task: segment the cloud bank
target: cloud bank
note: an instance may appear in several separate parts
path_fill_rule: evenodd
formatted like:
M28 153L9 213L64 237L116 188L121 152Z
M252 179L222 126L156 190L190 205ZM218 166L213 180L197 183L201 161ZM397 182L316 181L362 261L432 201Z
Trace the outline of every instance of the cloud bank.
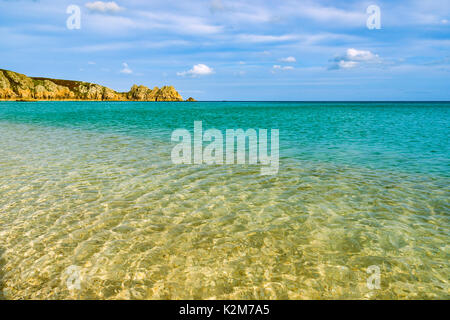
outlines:
M296 58L292 56L288 56L290 57L282 58L281 57L280 61L288 63L294 63L296 62Z
M187 71L179 72L176 74L179 76L190 76L194 77L201 76L209 75L214 73L214 70L208 66L204 64L196 64L198 65L194 65L193 68Z
M118 5L118 4L112 1L113 2L94 1L96 2L89 2L85 4L86 8L93 12L110 13L116 13L124 9Z
M378 55L366 50L359 50L352 48L346 50L346 54L336 56L332 61L332 62L328 69L330 70L347 69L355 68L359 66L367 65L372 64L377 64L381 63L381 59Z
M121 73L126 74L132 74L133 72L129 67L129 65L125 62L121 65L123 65L123 69L119 72Z

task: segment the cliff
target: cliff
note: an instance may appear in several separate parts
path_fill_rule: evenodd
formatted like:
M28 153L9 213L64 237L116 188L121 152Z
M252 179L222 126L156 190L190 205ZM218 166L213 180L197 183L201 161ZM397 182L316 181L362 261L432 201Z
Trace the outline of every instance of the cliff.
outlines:
M142 86L133 85L129 92L117 92L109 88L97 84L79 81L64 80L32 77L6 70L0 69L0 100L82 100L105 101L183 101L182 96L177 92L173 86L165 86L161 88L156 87L152 89Z

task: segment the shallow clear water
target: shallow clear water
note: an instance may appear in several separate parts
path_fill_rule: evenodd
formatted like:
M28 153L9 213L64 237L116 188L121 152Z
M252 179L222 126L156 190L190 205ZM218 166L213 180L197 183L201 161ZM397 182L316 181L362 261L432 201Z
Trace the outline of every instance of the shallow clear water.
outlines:
M20 103L0 102L0 299L63 299L67 298L134 299L344 299L352 298L375 299L449 298L450 212L450 103L134 103L56 102ZM204 129L263 128L280 130L280 169L276 176L260 176L260 166L173 165L170 159L172 130L182 127L192 131L194 120L202 120ZM381 289L369 289L367 268L374 265L380 267ZM67 286L72 266L78 269L80 290Z

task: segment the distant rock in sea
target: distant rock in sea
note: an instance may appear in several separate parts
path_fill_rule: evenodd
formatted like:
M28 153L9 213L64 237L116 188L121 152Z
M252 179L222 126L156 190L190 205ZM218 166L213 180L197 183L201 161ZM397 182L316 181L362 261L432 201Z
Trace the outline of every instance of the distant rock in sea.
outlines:
M198 100L193 99L195 98L190 97L185 101L191 102L195 102Z
M97 84L79 81L64 80L34 77L28 77L25 75L6 70L0 69L0 100L26 101L43 100L81 100L104 101L183 101L182 97L173 86L165 86L161 88L156 87L152 89L144 86L133 85L129 92L117 92L111 89Z

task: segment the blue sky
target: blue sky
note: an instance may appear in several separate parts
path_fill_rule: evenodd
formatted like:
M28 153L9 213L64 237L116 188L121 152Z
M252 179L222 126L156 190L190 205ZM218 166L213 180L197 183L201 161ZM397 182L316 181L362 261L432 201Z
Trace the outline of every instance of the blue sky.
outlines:
M94 1L0 0L0 67L29 75L89 81L105 85L119 91L127 91L135 83L151 87L173 84L185 98L192 96L200 100L450 100L450 0L369 1L233 0L160 0ZM370 4L381 8L381 29L368 30L366 23L369 16L365 11ZM66 22L70 15L65 12L71 3L81 8L81 29L67 29Z

